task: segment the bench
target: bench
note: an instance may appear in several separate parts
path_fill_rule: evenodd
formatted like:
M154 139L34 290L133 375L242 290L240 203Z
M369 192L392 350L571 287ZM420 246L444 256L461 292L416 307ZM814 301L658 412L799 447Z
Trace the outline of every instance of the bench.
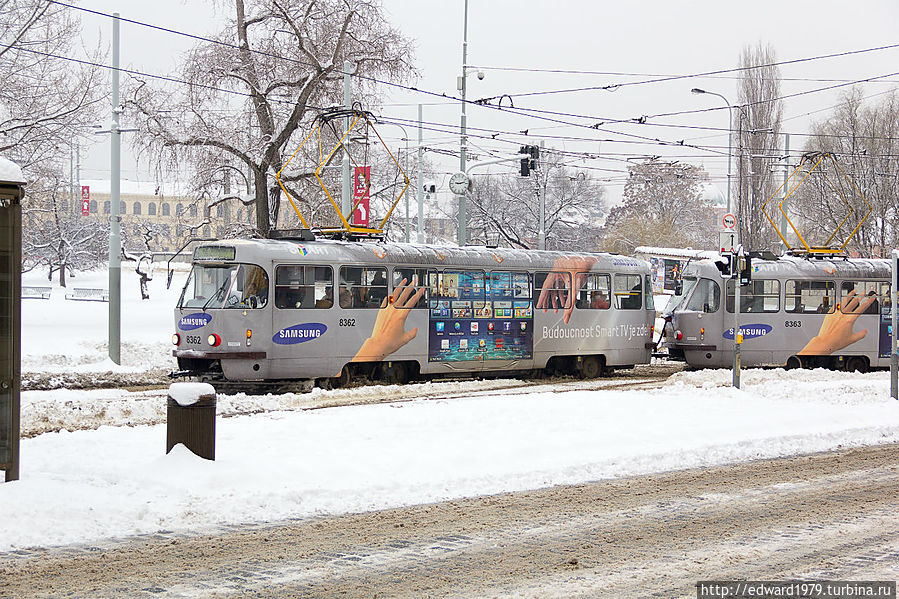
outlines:
M71 292L66 294L65 298L70 300L89 301L100 301L109 302L109 294L108 290L99 288L73 288Z
M21 291L21 299L49 299L52 291L52 287L46 286L22 286Z

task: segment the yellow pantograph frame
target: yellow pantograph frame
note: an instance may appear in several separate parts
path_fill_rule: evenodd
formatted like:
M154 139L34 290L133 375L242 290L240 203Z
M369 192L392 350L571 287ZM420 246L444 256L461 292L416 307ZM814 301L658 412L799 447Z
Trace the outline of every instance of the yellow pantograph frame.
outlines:
M787 179L761 207L762 212L787 248L794 251L805 252L809 254L837 254L843 252L851 239L874 209L866 198L839 166L832 154L826 152L803 155L799 165ZM834 238L843 226L855 212L852 207L823 170L821 172L829 185L847 207L848 213L825 242L824 246L810 246L806 240L784 210L784 205L797 189L808 177L815 170L829 157L837 171L844 177L855 192L864 202L868 209L857 225L846 237L838 248L830 245ZM780 212L800 242L802 246L792 246L787 240L784 234L766 210L768 205L786 186L789 190L778 206ZM799 175L804 164L814 161L814 165L799 180ZM791 181L798 179L790 188Z
M384 226L402 197L406 193L411 182L365 112L356 112L354 120L334 147L327 155L323 157L321 128L322 122L318 121L296 150L276 174L276 180L299 218L304 228L310 228L291 195L281 180L281 174L307 142L314 134L318 133L318 157L319 163L314 174L329 200L342 225L338 228L322 228L321 232L326 234L343 233L366 234L379 234L383 233ZM334 199L320 176L323 169L330 161L339 148L344 147L345 140L356 128L362 120L360 127L371 128L397 168L402 175L405 184L401 191L390 207L387 213L376 228L354 226L347 220L347 216L342 213L340 207ZM360 201L355 201L348 214L353 214ZM347 152L354 166L360 166L351 153ZM370 177L364 175L366 187L370 188L371 183Z

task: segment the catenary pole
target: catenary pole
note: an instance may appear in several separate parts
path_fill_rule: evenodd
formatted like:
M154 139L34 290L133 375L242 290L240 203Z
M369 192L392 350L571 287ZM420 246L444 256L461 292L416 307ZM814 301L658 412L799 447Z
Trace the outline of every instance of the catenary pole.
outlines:
M540 140L540 158L537 162L537 171L535 174L535 179L537 183L538 205L539 206L538 213L539 222L538 225L538 249L542 250L546 250L545 213L545 180L541 180L541 175L545 175L545 171L542 167L544 160L544 156L545 140Z
M417 239L418 243L424 243L424 216L423 201L424 193L422 171L422 159L423 155L422 140L422 119L423 115L422 108L422 104L418 104L418 149L417 172L417 192L418 210L417 233Z
M899 250L892 250L891 254L892 262L892 277L890 294L891 304L891 350L890 354L891 358L891 364L890 368L891 374L891 397L894 399L899 399L899 361L899 345L897 345L897 314L899 314L899 305L897 305L897 297L899 297L899 273Z
M121 364L120 345L120 319L121 257L120 214L120 137L119 120L121 112L119 104L119 47L120 43L119 28L119 12L113 13L112 67L112 122L110 131L111 165L109 264L108 355L114 363Z
M350 210L351 208L351 182L349 148L349 135L344 138L344 150L342 160L341 210L345 218L351 220ZM347 110L352 110L352 92L350 72L351 65L349 61L345 60L343 65L344 73L344 105ZM349 115L344 120L344 134L349 128L351 123Z
M462 74L460 80L459 90L461 94L460 147L460 172L466 173L467 132L466 113L466 95L467 79L466 75L467 63L467 32L468 10L468 0L465 0L464 7ZM467 231L468 223L466 200L466 194L458 194L458 221L457 242L460 247L467 244L468 235Z

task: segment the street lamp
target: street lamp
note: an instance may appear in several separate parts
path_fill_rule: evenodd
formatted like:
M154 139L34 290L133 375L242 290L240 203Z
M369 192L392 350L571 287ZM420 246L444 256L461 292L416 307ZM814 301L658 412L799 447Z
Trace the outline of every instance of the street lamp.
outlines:
M734 298L734 346L732 386L740 389L742 331L740 325L741 300L740 295L740 274L743 261L743 247L738 244L737 255L733 256L732 275L735 289ZM732 111L733 107L724 95L715 92L711 92L698 88L693 88L690 93L699 94L708 94L717 96L723 99L729 110L729 116L728 178L727 214L731 213L731 168L732 146ZM738 217L738 224L737 233L740 234L742 226L741 218Z
M460 172L466 173L467 136L466 105L467 72L469 68L467 64L467 40L468 0L464 1L464 14L462 68L462 73L457 82L457 87L461 94L461 114L460 127L461 131L460 142ZM458 194L459 210L459 222L457 236L458 245L463 246L467 244L467 232L468 220L465 193ZM479 71L477 75L480 80L484 78L483 72Z
M693 88L690 93L697 94L706 94L718 96L723 99L729 110L729 125L728 129L729 133L728 152L728 164L727 187L727 213L731 213L731 189L732 167L732 137L733 130L732 123L733 119L732 106L725 96L719 93L705 90L698 88Z

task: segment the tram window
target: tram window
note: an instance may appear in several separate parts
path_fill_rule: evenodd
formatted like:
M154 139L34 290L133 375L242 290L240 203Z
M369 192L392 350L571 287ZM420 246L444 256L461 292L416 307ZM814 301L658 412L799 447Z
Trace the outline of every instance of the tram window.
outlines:
M577 273L576 277L578 290L577 297L575 304L577 308L584 309L606 309L610 308L610 298L611 279L608 274L586 273Z
M780 281L774 279L770 280L754 279L749 285L741 287L740 295L741 313L777 313L780 309ZM727 282L727 289L726 308L728 312L734 312L734 280L730 278Z
M484 301L475 302L473 309L475 318L532 318L531 301L531 285L529 272L494 271L487 274Z
M826 314L834 311L834 283L829 281L811 281L789 280L785 284L785 311L789 313L813 313Z
M645 304L644 308L647 310L655 310L654 301L654 295L652 289L652 279L650 275L646 275L645 280L645 287L646 291L645 296Z
M571 306L571 275L567 272L536 272L534 276L534 307L538 309L563 309Z
M889 299L889 284L884 282L870 281L844 281L841 285L840 302L841 310L845 313L855 312L859 305L866 303L870 297L874 298L861 314L874 314L879 313L880 308L884 301ZM854 301L853 296L861 299Z
M428 304L428 294L427 290L428 280L428 271L424 269L400 268L394 268L393 273L392 287L394 302L398 299L402 289L398 290L403 281L406 280L406 287L410 286L414 288L414 292L410 293L410 297L416 293L418 289L424 287L425 291L414 306L406 306L412 308L426 308Z
M339 274L339 305L346 309L380 308L383 300L387 295L387 269L382 267L341 267Z
M642 283L640 275L634 275L616 274L614 291L616 307L620 309L641 309L643 305Z
M192 268L178 307L195 307L225 309L254 309L266 307L268 298L268 277L264 269L256 265L248 264L235 264L224 266L210 266L197 264Z
M431 299L442 298L464 302L479 301L483 302L485 295L485 275L484 271L468 270L462 271L448 271L438 272L436 277L432 277L430 282L431 292Z
M277 308L286 309L321 309L330 308L333 304L333 276L331 268L327 266L289 265L281 265L276 268L275 280L275 304Z
M717 312L720 306L720 289L718 284L713 280L701 278L695 286L693 292L688 301L685 310L692 311L710 313Z

